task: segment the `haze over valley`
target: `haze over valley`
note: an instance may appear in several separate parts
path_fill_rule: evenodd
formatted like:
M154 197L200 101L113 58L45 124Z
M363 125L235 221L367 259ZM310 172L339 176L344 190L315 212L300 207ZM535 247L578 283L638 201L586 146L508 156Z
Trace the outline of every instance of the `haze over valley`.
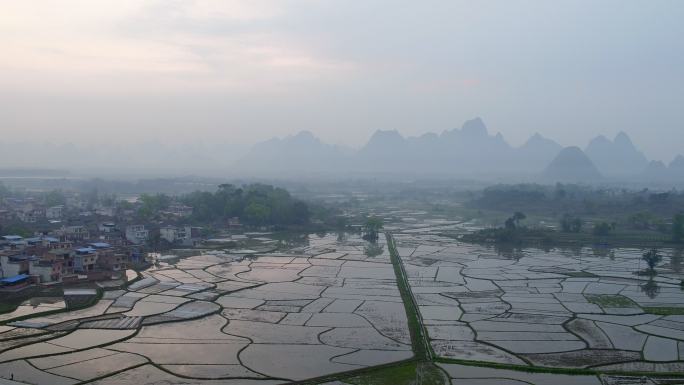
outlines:
M59 0L1 0L0 9L0 385L684 385L684 0Z

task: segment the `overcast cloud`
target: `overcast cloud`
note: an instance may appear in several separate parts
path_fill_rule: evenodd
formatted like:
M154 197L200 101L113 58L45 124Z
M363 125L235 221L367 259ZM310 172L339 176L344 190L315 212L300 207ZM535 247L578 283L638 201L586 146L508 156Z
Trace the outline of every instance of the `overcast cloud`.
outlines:
M585 145L592 136L626 131L650 158L668 160L684 149L684 2L676 0L528 1L395 1L304 0L186 1L3 0L0 4L0 141L45 140L83 144L153 140L171 143L231 141L246 144L307 129L328 142L359 146L377 129L396 129L408 136L458 127L465 120L480 115L493 132L501 132L512 144L519 144L536 131L565 145Z

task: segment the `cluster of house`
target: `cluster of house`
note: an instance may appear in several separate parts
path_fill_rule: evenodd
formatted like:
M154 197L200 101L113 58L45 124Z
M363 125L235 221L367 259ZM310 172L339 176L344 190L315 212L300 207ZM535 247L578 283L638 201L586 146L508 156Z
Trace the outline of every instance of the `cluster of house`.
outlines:
M150 239L162 240L170 244L192 247L200 241L200 228L187 226L160 226L158 222L150 229L143 224L117 225L116 220L126 223L135 221L135 209L125 209L99 204L89 205L76 193L65 193L65 204L52 206L45 204L43 200L30 196L0 199L0 228L12 223L36 235L30 237L8 234L0 236L0 287L17 287L31 283L47 284L82 279L93 280L110 279L124 271L129 265L142 262L143 249ZM175 202L162 212L162 218L172 222L192 215L192 208Z
M75 194L66 194L66 204L50 206L33 197L11 198L5 198L0 204L0 221L7 221L16 220L20 222L29 224L36 223L59 223L69 216L86 217L96 216L105 217L114 217L118 215L127 216L132 216L135 210L131 209L125 210L99 203L92 205L87 205L85 201ZM159 213L169 219L190 217L193 211L191 207L175 202Z
M40 283L44 284L80 280L99 280L115 278L130 265L143 262L144 246L150 237L150 231L143 225L128 225L121 231L114 222L104 222L99 224L97 231L90 231L85 225L65 226L48 233L26 238L18 235L0 235L0 286L18 287L30 283ZM164 226L159 229L159 237L169 243L185 246L195 246L200 239L200 228L187 226Z
M84 280L94 280L115 279L120 277L130 263L142 263L142 253L140 249L124 243L114 244L103 242L72 239L68 237L42 236L26 238L16 235L5 235L0 237L0 286L13 289L20 288L31 283L48 284L62 282L74 282Z
M47 283L81 279L95 280L111 278L127 268L129 264L142 262L142 247L150 237L150 231L143 225L134 225L126 226L123 231L119 230L114 222L104 222L99 225L95 235L85 226L64 226L52 232L29 238L25 238L18 235L5 235L0 237L0 279L8 279L18 276L24 276L31 282ZM187 226L166 226L159 229L159 237L167 242L184 246L195 246L200 238L200 228Z

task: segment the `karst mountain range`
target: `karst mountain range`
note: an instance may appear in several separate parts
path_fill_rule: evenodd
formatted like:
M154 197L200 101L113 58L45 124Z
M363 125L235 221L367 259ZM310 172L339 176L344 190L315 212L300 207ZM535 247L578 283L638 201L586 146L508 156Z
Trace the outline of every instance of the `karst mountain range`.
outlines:
M396 131L376 131L365 145L357 150L325 143L307 131L283 138L275 138L256 145L235 164L238 169L252 173L274 175L348 173L371 174L406 174L428 176L433 175L481 178L512 177L525 177L547 182L597 182L615 180L646 182L684 182L684 156L679 156L669 164L658 161L650 161L634 144L627 134L621 132L612 140L603 136L596 137L583 149L576 147L565 147L539 134L532 135L522 146L516 147L510 145L501 134L490 134L482 119L476 118L463 123L462 128L444 131L440 134L429 133L416 137L405 137Z

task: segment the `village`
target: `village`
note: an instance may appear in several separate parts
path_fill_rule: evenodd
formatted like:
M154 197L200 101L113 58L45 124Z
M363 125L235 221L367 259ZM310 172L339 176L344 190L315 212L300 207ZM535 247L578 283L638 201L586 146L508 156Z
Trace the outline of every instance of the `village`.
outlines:
M170 204L153 219L143 220L137 214L142 204L134 199L130 202L109 199L108 205L99 200L93 203L81 194L69 192L59 192L59 204L53 206L43 195L31 194L0 198L0 292L16 292L32 285L49 285L91 282L118 279L122 277L127 269L144 266L146 252L172 246L192 247L200 241L201 227L180 224L192 214L192 208L175 202ZM238 220L233 220L233 227Z

